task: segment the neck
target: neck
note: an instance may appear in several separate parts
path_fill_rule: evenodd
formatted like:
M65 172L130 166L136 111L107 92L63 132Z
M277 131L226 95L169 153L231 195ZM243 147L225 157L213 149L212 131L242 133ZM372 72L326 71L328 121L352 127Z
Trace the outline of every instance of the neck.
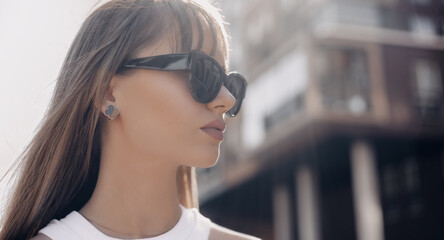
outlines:
M110 236L124 238L140 238L157 236L170 230L179 220L181 213L177 193L176 179L177 165L162 161L147 158L137 154L132 151L124 151L131 148L120 145L119 147L109 144L103 145L98 180L94 192L91 198L79 212L101 231Z

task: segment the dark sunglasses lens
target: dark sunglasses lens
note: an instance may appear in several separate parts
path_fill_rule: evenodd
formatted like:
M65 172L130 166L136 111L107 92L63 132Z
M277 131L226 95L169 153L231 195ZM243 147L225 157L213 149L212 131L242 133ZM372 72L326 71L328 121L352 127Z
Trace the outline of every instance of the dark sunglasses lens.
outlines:
M230 73L232 74L228 75L227 80L225 84L226 87L235 98L236 99L235 104L227 113L228 116L233 117L238 113L241 107L243 99L244 99L246 90L247 83L246 81L241 74L237 73Z
M222 84L221 79L221 71L216 64L209 60L204 58L197 58L193 60L192 72L192 76L190 81L191 93L196 100L202 103L207 103L212 101L216 97L219 90Z

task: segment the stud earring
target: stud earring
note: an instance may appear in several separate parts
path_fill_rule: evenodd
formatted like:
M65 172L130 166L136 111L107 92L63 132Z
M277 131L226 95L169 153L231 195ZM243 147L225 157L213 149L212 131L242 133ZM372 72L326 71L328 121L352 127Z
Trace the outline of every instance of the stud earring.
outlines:
M118 108L111 104L112 105L108 105L108 106L104 113L108 118L110 120L114 120L117 116L119 113L119 112ZM115 114L112 113L115 112Z

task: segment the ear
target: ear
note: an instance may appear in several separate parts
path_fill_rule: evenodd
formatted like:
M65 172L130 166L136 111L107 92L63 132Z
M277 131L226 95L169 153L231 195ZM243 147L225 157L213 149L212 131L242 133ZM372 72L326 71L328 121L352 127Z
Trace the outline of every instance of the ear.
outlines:
M101 108L103 114L108 107L108 106L112 104L115 107L117 107L116 99L114 95L114 91L117 81L118 81L116 76L112 76L114 77L112 78L106 93L102 101Z

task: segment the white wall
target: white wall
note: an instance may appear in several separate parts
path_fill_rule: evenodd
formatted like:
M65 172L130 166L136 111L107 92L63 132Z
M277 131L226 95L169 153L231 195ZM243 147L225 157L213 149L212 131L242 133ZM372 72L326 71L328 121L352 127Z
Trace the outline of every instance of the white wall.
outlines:
M16 0L12 1L0 0L0 178L3 176L15 158L24 148L26 143L30 140L37 125L42 118L50 99L57 75L69 46L81 24L97 1L93 0ZM3 206L7 185L7 181L3 180L0 184L0 201Z

